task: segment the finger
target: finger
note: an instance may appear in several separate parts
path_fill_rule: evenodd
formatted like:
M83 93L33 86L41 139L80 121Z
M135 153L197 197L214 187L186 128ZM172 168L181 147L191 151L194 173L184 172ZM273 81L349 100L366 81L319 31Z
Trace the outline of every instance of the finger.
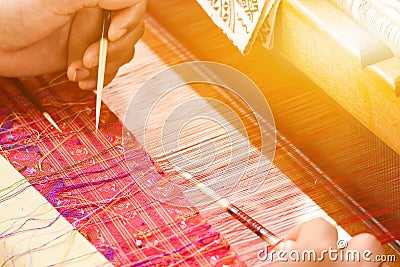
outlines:
M134 52L129 52L124 54L123 54L119 57L118 61L107 62L106 69L104 84L107 85L113 80L117 73L119 69L124 63L128 62L133 58ZM84 80L86 80L79 84L79 88L87 90L94 90L97 84L97 77L98 73L97 72L98 68L92 68L88 77L87 75Z
M67 72L67 76L69 80L74 81L80 81L86 79L90 76L90 72L83 64L82 60L75 60L68 65Z
M88 46L97 40L100 33L99 27L98 26L101 20L101 9L97 8L85 8L76 13L73 20L69 36L70 36L68 43L68 53L67 60L68 64L67 71L67 77L72 81L80 81L86 79L90 74L90 70L83 65L82 58Z
M359 262L361 266L370 267L385 266L380 260L382 255L385 255L385 252L379 241L373 235L364 233L365 234L360 234L352 238L349 242L347 248L343 250L343 254L349 259L343 259L345 260L342 266L353 266L354 262Z
M80 89L85 90L94 90L96 87L97 81L93 79L90 80L88 79L81 81L78 82L78 87L79 85Z
M134 46L143 34L144 30L144 22L142 21L139 26L132 30L131 32L115 42L109 42L107 54L107 61L117 61L121 53L125 54L127 51L133 54L133 48ZM90 45L84 54L83 59L83 63L86 68L91 69L98 66L99 56L99 40L95 44Z
M129 32L140 24L143 19L144 14L146 9L146 1L142 0L135 5L131 7L116 11L113 12L112 18L108 35L110 41L116 41L124 35Z
M106 73L113 72L117 72L121 66L122 67L125 64L130 62L133 58L135 53L135 48L133 47L134 48L124 50L124 51L118 54L113 54L111 55L106 67Z
M90 45L97 41L100 35L101 29L100 24L101 26L102 13L101 9L97 8L86 8L76 13L73 20L69 36L68 51L68 63L78 59L82 59L85 52Z
M105 70L105 74L109 73L116 72L118 71L120 67L132 60L134 55L134 49L129 49L131 50L126 50L113 57L107 57L106 65ZM98 68L97 66L90 69L89 68L90 74L87 78L89 78L87 79L94 78L93 79L97 77L98 72Z
M104 83L106 86L111 83L114 79L118 72L118 70L114 72L107 73L105 77Z
M104 85L108 85L116 75L119 70L120 67L125 63L131 60L133 57L134 52L127 52L129 53L121 54L117 61L111 61L113 62L108 61L106 67L105 72L105 76ZM82 89L86 89L91 90L97 85L98 69L97 67L90 69L90 74L80 84L80 88Z
M300 246L304 249L308 248L312 248L318 251L329 248L337 248L337 230L335 226L325 220L321 218L317 218L304 223L300 226L298 230L294 230L291 234L291 240L296 240L296 246Z
M78 86L83 90L95 90L97 85L97 80L96 78L88 77L90 78L78 82ZM107 85L114 79L117 73L117 71L113 72L111 72L106 74L104 80L104 84Z

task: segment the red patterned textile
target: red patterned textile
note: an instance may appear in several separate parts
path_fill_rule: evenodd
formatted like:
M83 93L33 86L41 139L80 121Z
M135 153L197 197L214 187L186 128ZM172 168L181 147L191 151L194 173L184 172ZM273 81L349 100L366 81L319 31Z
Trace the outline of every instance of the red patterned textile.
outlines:
M50 82L50 77L40 77L23 81L58 123L64 133L58 133L8 79L0 79L0 118L1 123L0 136L1 154L17 169L22 173L39 192L115 266L162 266L169 265L204 266L241 265L237 257L223 237L193 208L178 208L161 203L144 194L135 183L133 176L146 176L151 177L163 175L157 172L149 157L138 143L136 153L129 160L137 161L137 169L130 172L125 163L124 150L121 144L122 124L106 107L102 108L100 132L95 133L94 124L94 108L95 98L92 93L80 90L73 84L61 81L50 86L43 86Z

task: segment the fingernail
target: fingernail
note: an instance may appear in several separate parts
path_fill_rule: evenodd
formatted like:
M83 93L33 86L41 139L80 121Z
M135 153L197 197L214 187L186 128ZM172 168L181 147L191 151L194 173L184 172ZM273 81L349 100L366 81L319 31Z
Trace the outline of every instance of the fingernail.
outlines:
M127 29L123 28L125 29L121 29L116 32L113 37L112 40L115 41L117 40L127 33Z
M73 80L76 81L82 80L86 78L90 75L90 71L88 69L84 68L77 68L74 73Z

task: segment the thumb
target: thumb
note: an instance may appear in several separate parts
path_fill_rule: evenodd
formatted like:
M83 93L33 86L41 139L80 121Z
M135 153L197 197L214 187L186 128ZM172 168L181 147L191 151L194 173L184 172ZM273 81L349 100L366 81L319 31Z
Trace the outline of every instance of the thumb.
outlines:
M102 14L102 10L98 8L86 8L76 13L72 23L69 36L68 53L68 64L73 61L78 59L82 59L85 52L87 48L98 40L101 32L101 27L98 26L101 24Z
M88 71L83 64L83 57L88 47L97 41L100 35L101 27L99 27L100 23L101 23L102 11L100 8L86 8L77 12L73 20L70 31L68 45L67 68L67 75L70 80L76 81L81 79L79 73L80 72L89 73L89 69Z

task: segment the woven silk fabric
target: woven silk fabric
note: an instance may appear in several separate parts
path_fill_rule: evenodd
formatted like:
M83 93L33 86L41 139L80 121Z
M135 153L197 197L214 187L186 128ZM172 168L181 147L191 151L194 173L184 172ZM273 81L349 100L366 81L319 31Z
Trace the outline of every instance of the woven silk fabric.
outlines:
M122 123L104 106L102 109L100 128L97 134L94 127L94 110L95 96L90 92L80 90L73 84L63 81L43 87L50 81L50 77L33 78L23 81L58 123L64 133L58 133L8 79L0 78L0 118L1 123L0 136L1 153L16 169L20 171L41 194L115 266L149 266L175 264L190 266L221 265L241 265L237 257L223 237L193 208L178 208L161 203L144 194L134 182L133 176L160 176L147 153L137 144L137 151L129 160L137 162L137 169L130 172L125 164L124 150L121 144Z

